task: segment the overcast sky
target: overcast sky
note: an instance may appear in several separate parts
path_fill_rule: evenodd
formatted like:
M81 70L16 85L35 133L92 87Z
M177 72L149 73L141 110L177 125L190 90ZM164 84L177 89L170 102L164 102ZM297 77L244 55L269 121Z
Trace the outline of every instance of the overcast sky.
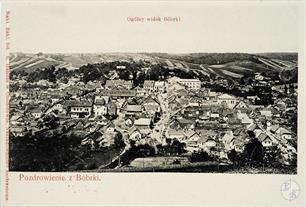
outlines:
M183 3L161 3L157 4L136 2L132 3L75 3L71 2L61 3L22 3L9 6L11 12L12 52L85 52L166 52L175 53L200 52L298 52L298 8L293 6L249 6L238 4L225 6L194 3L194 5ZM150 17L153 16L177 16L181 18L181 23L153 23L149 22L133 23L127 21L127 17Z

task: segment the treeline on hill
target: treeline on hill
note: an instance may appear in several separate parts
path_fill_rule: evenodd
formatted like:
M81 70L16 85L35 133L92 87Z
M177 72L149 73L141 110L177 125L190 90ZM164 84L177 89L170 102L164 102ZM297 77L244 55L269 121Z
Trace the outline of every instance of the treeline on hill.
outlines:
M298 59L298 53L259 53L261 54L257 54L268 58L274 59L277 59L291 61L297 61Z
M85 83L92 81L101 81L102 84L105 84L106 80L110 77L112 73L116 73L117 77L124 80L132 80L135 86L142 85L145 80L164 80L171 76L176 76L182 78L199 78L202 80L209 80L209 76L202 74L197 74L192 71L188 71L180 69L174 69L170 71L166 68L160 64L154 65L150 65L150 69L143 69L147 67L146 63L140 62L139 63L133 62L120 62L116 61L116 62L89 64L81 66L78 70L69 70L65 68L61 68L57 69L53 66L48 68L38 69L29 73L28 74L25 70L13 71L10 74L10 78L13 79L19 76L25 76L27 81L31 83L36 82L40 80L46 80L56 84L59 81L67 83L71 77L80 77L81 81ZM120 66L118 65L127 67L124 69L117 69L116 66Z
M24 76L25 76L27 81L32 83L41 80L46 80L50 82L55 83L58 81L56 80L61 80L64 82L68 82L68 78L73 76L76 74L75 71L69 70L65 68L61 68L57 69L56 70L54 66L50 66L52 67L46 68L38 69L28 73L27 71L23 70L18 70L20 71L15 70L11 72L10 73L10 79L12 79L12 81L15 77Z
M264 57L274 59L286 60L291 61L297 61L298 55L297 57L297 53L262 53L258 54L238 53L194 53L179 55L175 55L163 53L154 53L152 54L147 54L150 55L157 56L157 57L173 59L184 61L191 63L198 64L206 64L208 65L223 64L236 61L245 61L245 60L249 61L258 62L255 57Z
M228 63L230 62L244 60L254 61L254 55L245 53L190 53L192 54L180 55L175 55L161 54L157 54L157 56L170 58L188 62L190 63L199 64L204 64L211 65Z

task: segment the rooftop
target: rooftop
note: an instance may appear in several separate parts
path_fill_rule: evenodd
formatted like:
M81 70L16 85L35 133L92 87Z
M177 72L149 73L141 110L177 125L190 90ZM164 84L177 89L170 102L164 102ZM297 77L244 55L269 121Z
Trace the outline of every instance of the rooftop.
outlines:
M105 100L102 98L98 98L95 100L95 104L98 105L105 105Z
M70 101L72 102L68 102L69 106L74 107L91 107L92 105L93 104L89 101Z
M133 112L141 112L142 110L142 106L140 105L127 105L126 107L126 111Z
M223 94L217 97L220 99L237 99L235 97L227 94Z
M151 119L149 118L142 118L135 120L134 125L137 126L149 126L151 123Z
M165 83L164 81L155 81L155 87L162 87L166 84Z
M142 86L147 87L153 87L155 82L154 80L145 80L144 83L144 85Z
M100 91L101 95L110 96L116 96L127 97L131 97L136 96L136 91L134 90L125 90L127 89L119 90L120 89L114 90L104 90L106 89Z
M198 79L179 79L179 82L202 82Z
M130 86L133 85L132 81L129 81L118 79L114 80L106 80L106 84L105 85L106 87L115 86L126 85Z

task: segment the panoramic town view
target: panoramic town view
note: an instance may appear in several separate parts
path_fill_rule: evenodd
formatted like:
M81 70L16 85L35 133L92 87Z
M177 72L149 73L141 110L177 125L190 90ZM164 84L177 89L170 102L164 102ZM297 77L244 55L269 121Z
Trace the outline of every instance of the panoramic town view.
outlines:
M297 53L262 53L258 54L236 53L191 53L187 54L143 53L46 54L41 52L36 54L18 53L10 53L10 73L9 130L10 136L9 163L10 171L38 171L55 172L59 171L100 172L188 172L297 174L297 116L298 78Z

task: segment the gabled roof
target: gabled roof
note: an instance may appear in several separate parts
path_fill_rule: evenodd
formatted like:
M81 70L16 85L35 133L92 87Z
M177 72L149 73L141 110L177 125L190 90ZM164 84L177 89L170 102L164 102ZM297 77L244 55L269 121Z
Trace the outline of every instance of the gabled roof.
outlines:
M243 108L244 105L247 109L248 107L248 105L243 101L239 101L235 107L233 108Z
M266 134L262 132L257 138L258 140L262 142L267 139L267 138L271 140L271 138Z
M246 113L240 113L239 116L240 119L242 124L243 123L246 124L253 123L252 120L253 119L250 119Z
M150 95L150 96L147 97L143 102L143 104L150 103L154 103L159 104L159 102Z
M139 131L139 129L134 126L133 126L127 130L129 135L130 135L136 131L140 132Z
M133 116L129 116L125 118L125 121L131 120L130 121L134 122L135 118Z
M198 134L196 131L192 130L188 130L185 134L187 138L190 138L195 135L199 135Z

